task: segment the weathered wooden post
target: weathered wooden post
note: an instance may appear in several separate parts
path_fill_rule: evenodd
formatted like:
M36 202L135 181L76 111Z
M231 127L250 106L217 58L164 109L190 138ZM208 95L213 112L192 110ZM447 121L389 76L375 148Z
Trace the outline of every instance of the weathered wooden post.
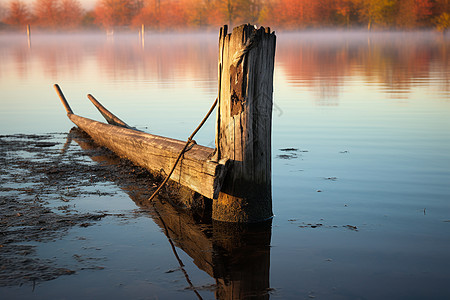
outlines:
M216 132L216 151L214 159L230 158L231 166L228 172L218 198L213 200L213 219L218 221L250 223L263 221L272 217L271 181L271 138L273 77L276 36L269 28L262 27L258 29L249 24L234 28L232 34L227 34L227 26L221 27L219 41L219 106L217 111Z
M31 48L31 28L29 24L27 26L27 35L28 47Z

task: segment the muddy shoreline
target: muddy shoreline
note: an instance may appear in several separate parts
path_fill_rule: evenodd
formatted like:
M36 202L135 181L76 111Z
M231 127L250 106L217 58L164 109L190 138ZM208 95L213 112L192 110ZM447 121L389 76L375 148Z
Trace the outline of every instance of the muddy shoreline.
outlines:
M82 149L78 146L70 147L73 135L87 143L92 142L86 135L74 128L68 133L56 133L40 135L29 134L0 135L0 163L2 167L0 171L0 286L11 286L36 283L54 279L60 276L75 274L83 268L76 269L57 264L56 260L39 258L35 249L41 243L49 242L64 237L71 228L76 227L86 228L100 221L107 216L115 216L106 211L81 212L76 209L75 199L95 195L103 195L108 192L98 190L95 186L102 182L115 182L120 181L126 186L127 178L136 186L147 187L155 186L155 176L140 168L133 166L130 162L118 158L108 150L100 147L93 147L89 149ZM103 162L105 157L117 163L113 165ZM151 189L134 192L150 194ZM95 269L101 270L102 266L94 266ZM100 163L92 160L100 157Z

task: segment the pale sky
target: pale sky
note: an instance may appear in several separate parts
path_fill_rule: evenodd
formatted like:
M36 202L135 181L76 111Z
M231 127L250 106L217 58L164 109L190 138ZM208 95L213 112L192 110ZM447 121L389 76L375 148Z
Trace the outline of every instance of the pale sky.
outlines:
M89 9L93 8L97 0L79 0L81 4L82 4L84 8Z

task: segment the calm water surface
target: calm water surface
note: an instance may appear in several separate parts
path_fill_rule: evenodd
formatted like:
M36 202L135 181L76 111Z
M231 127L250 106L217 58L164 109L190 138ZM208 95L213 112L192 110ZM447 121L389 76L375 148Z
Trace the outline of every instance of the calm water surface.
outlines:
M450 41L432 33L383 33L368 35L364 33L278 33L274 86L273 140L273 207L275 215L271 227L251 236L241 233L238 243L251 245L235 251L220 268L211 261L214 271L202 266L177 244L178 251L192 282L203 298L230 298L241 290L275 299L442 299L450 297L450 78ZM180 139L187 139L217 95L217 34L147 35L143 45L136 35L117 35L113 37L93 35L35 35L29 49L25 36L0 35L0 134L21 133L68 133L72 126L52 87L55 82L60 84L76 114L100 120L100 116L85 97L89 92L129 124L148 132ZM11 296L33 296L37 298L123 297L159 299L177 298L196 299L197 295L189 287L161 227L148 215L140 215L127 223L109 219L80 233L81 229L74 229L65 239L38 246L42 257L57 257L62 264L77 265L69 249L96 256L105 268L101 271L87 269L77 274L38 284L33 291L30 286L1 288L3 294ZM77 207L90 211L106 209L119 212L138 209L132 200L118 187L112 184L103 188L117 192L116 196L97 199L80 199ZM197 143L214 146L214 118L198 134ZM203 252L220 256L215 246ZM76 239L81 234L88 236L86 240Z

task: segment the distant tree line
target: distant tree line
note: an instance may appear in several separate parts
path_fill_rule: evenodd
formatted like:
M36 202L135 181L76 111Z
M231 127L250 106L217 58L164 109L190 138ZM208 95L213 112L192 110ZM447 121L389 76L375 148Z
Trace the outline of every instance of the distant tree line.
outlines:
M143 24L147 28L154 30L172 30L216 28L224 24L235 25L243 23L260 24L286 30L333 27L379 29L399 29L404 30L433 27L445 32L450 26L450 0L97 0L95 8L89 11L84 10L78 0L36 0L29 6L22 0L10 0L8 3L0 2L0 26L6 28L22 28L27 24L51 30L73 30L82 28L127 29L138 28Z

